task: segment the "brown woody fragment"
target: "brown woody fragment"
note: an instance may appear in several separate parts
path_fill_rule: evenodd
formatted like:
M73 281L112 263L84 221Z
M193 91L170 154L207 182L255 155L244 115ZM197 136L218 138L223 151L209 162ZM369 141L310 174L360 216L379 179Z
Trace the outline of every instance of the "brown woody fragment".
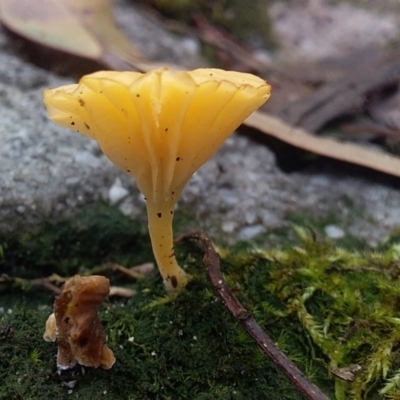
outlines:
M46 329L44 335L45 341L58 341L57 365L59 370L70 369L78 363L83 366L96 368L101 367L105 369L111 368L116 361L112 351L108 348L103 328L97 314L100 304L110 292L109 280L102 276L81 276L77 275L67 281L64 285L61 293L56 299L54 305L54 313L50 315L46 323Z

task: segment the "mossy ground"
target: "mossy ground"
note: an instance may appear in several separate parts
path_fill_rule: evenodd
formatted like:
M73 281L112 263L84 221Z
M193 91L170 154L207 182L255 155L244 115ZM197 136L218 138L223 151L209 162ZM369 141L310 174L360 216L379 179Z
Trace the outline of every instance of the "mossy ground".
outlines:
M174 302L153 306L154 302L165 296L160 277L156 272L147 278L136 282L114 272L106 272L112 284L136 289L138 294L129 299L109 299L103 305L100 312L108 337L108 343L115 353L117 362L110 371L88 369L72 391L63 386L55 370L56 345L42 340L44 324L52 306L52 295L29 286L25 280L13 285L1 284L0 289L0 399L96 399L301 399L297 392L262 353L216 298L205 278L201 250L190 242L177 245L178 258L196 278ZM400 250L395 237L379 251L354 251L336 247L331 243L317 239L309 229L296 228L297 242L280 248L266 251L244 242L229 249L219 249L222 256L222 269L229 284L239 298L278 345L299 367L333 399L400 399L399 381L400 353L400 320L397 316L400 294ZM29 279L46 276L55 273L65 276L93 271L95 267L110 261L129 266L152 260L149 238L143 227L119 214L116 209L97 205L74 220L47 224L34 231L0 239L0 270L10 275ZM352 382L341 381L330 374L329 369L348 366L353 362L363 367Z

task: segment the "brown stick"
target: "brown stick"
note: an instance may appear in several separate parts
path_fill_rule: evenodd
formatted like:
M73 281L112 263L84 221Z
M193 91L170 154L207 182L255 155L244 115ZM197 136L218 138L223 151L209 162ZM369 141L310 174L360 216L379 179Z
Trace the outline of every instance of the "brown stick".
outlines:
M250 312L245 309L231 291L224 279L220 270L220 259L210 239L203 231L199 230L184 236L180 239L195 239L200 241L205 251L203 261L206 268L207 277L213 287L216 294L220 298L231 313L255 341L260 348L274 363L284 374L304 397L309 400L328 400L328 398L319 388L309 381L301 371L277 348L273 342L257 323L252 316Z

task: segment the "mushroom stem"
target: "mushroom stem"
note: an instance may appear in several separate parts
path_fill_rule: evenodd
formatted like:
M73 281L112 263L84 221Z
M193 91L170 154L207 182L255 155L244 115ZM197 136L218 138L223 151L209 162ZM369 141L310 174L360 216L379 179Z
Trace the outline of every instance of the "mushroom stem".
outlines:
M148 227L154 255L165 286L168 291L179 291L187 284L190 279L190 275L185 272L178 264L175 256L173 238L173 231L172 227L173 217L174 202L167 201L161 204L149 202L147 203Z

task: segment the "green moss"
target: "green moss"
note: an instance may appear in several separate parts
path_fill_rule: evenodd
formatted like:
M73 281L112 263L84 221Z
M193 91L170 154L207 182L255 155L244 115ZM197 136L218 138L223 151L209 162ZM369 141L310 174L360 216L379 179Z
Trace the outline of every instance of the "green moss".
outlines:
M178 258L196 278L178 298L166 304L158 300L165 295L158 273L137 282L115 273L109 275L113 283L138 290L137 295L127 300L110 299L102 305L101 313L109 343L117 358L115 366L109 371L88 369L71 393L61 383L55 369L56 345L42 340L44 323L51 311L52 295L25 285L10 286L3 283L0 288L0 399L89 399L97 397L108 399L302 399L286 379L258 349L213 294L205 277L201 251L192 243L181 243L177 249ZM296 227L297 238L291 245L266 251L252 244L242 242L230 249L221 249L223 273L235 293L277 344L298 366L333 399L367 399L389 398L398 398L400 381L397 371L400 366L400 320L397 315L400 296L400 247L390 238L379 252L344 250L311 234L309 229ZM101 206L90 215L80 216L72 221L47 224L34 232L26 232L14 237L1 238L0 268L8 274L25 278L44 276L54 271L67 275L89 271L106 261L117 261L128 266L152 259L148 238L139 225L123 217L113 208ZM329 373L332 368L345 367L352 363L359 364L363 369L355 375L354 383L341 381Z
M250 4L241 0L183 0L172 1L164 0L155 0L153 3L156 8L168 16L190 23L193 16L200 13L208 22L229 32L238 39L243 40L247 40L255 38L260 39L267 45L272 46L274 42L271 25L268 13L269 0L253 0Z
M365 240L359 237L347 233L347 228L354 222L355 218L364 218L361 210L356 208L353 201L347 197L343 197L341 200L344 204L348 212L346 217L342 215L338 218L334 213L330 213L323 218L317 218L309 213L289 213L286 218L291 224L288 228L282 229L279 236L278 234L279 242L275 244L277 245L288 242L286 238L290 238L289 243L293 242L294 236L293 225L302 226L306 226L309 231L308 234L312 235L319 239L326 238L325 228L330 225L335 225L343 228L345 235L341 238L335 239L336 245L347 249L360 250L368 248L368 246Z
M69 276L89 269L96 265L111 261L125 265L133 265L143 262L143 253L152 259L151 247L146 227L125 217L115 208L102 204L97 204L86 208L75 218L70 220L53 222L46 222L35 230L21 233L5 238L0 238L3 257L0 253L0 270L8 273L12 270L14 275L32 278L54 273Z
M269 314L270 319L277 318L276 328L282 329L281 320L295 321L291 330L286 332L294 346L288 353L299 351L302 342L309 347L300 352L314 360L317 366L328 371L332 369L346 367L353 363L358 364L363 368L356 376L354 382L348 383L335 379L335 399L370 399L381 398L378 393L386 393L394 398L400 394L396 381L400 359L398 354L400 327L397 311L399 299L399 245L388 246L383 252L366 252L360 253L335 247L330 243L323 241L319 242L304 229L296 228L302 244L286 251L278 250L265 251L255 250L253 257L248 254L246 263L253 263L254 267L250 278L254 283L245 291L250 301L260 309L259 320ZM229 257L238 262L235 255ZM384 380L392 377L389 381Z
M117 362L110 371L88 370L71 394L62 384L55 370L56 345L42 340L45 321L51 311L52 295L26 284L0 285L0 330L6 332L0 336L0 399L47 399L51 398L88 399L96 396L113 399L235 399L256 398L265 393L269 398L300 399L288 382L252 343L213 295L205 279L199 250L191 244L177 245L177 256L197 277L188 290L171 303L163 304L158 300L165 295L160 276L155 272L150 278L136 282L127 282L127 278L109 273L110 278L114 284L131 287L139 293L129 300L110 300L103 305L101 312L110 346L116 354ZM139 225L123 216L113 208L101 205L84 211L73 220L46 224L34 231L0 239L3 252L0 261L0 268L10 275L28 279L40 277L56 272L64 276L88 272L107 261L114 261L128 266L153 259L147 234L143 234ZM276 398L277 387L281 394ZM160 305L152 306L156 300Z

